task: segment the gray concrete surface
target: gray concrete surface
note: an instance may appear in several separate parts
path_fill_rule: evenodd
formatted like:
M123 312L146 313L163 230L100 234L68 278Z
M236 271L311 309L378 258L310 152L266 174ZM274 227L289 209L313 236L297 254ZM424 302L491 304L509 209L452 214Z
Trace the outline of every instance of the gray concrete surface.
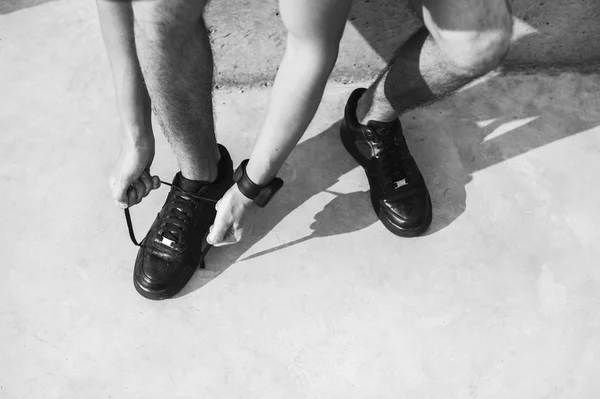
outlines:
M515 30L513 44L504 66L508 70L589 67L597 68L600 57L600 2L592 0L510 0L515 16ZM277 0L213 0L207 12L207 19L213 42L217 72L216 83L222 87L255 85L271 82L285 47L285 35L278 11ZM333 81L349 82L374 78L392 56L397 47L422 25L412 11L407 0L356 0L348 22L336 67L332 75ZM84 24L91 30L96 30L96 15L93 1L57 0L4 0L0 5L0 14L13 14L11 21L27 32L20 35L29 35L31 22L42 25L36 31L43 31L45 36L64 37L65 32L54 23L58 16L67 26Z
M123 215L111 201L106 180L119 149L118 119L108 66L90 4L59 1L0 15L0 251L0 397L9 399L152 398L376 398L595 399L600 397L600 264L599 260L600 75L571 73L491 76L428 108L412 112L403 119L409 144L430 188L434 206L434 225L422 238L402 239L390 235L378 222L369 205L366 178L339 144L337 132L344 101L355 85L330 84L314 123L281 171L287 185L274 203L252 220L253 228L242 244L210 252L205 270L199 270L179 297L159 303L142 299L132 287L132 268L136 250L129 240ZM236 163L249 154L268 100L268 89L257 88L247 91L219 90L215 98L218 139L230 148ZM132 211L138 234L143 234L163 201L167 189L159 190ZM167 180L177 169L165 140L159 134L154 171Z
M511 0L515 18L515 26L512 47L503 66L509 70L563 68L597 63L600 59L600 2L587 0ZM221 85L272 80L285 47L285 38L277 10L277 0L252 0L243 2L249 7L240 9L238 0L213 1L207 17L212 29L213 40ZM376 76L392 57L397 47L423 25L410 8L407 0L355 0L341 46L338 61L332 75L333 79L339 82L370 79Z

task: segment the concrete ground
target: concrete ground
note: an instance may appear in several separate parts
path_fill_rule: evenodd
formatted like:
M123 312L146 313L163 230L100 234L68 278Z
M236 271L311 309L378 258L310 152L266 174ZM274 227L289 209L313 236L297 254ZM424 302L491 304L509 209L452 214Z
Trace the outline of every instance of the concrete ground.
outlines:
M491 76L430 107L407 114L403 120L408 142L431 190L434 208L433 226L424 236L410 240L391 236L376 219L369 203L366 178L338 142L339 120L346 97L356 85L330 84L315 121L282 170L286 185L273 204L255 217L251 233L238 245L211 251L206 263L177 298L160 302L145 301L132 287L132 270L136 249L129 240L123 214L110 199L107 180L119 146L118 119L110 75L95 20L51 14L62 2L50 3L0 16L0 209L0 257L5 278L0 280L0 397L9 399L44 398L455 398L594 399L600 397L600 263L599 259L600 75L573 73ZM264 87L245 91L221 90L215 94L218 140L229 147L236 163L248 156L261 122L270 91ZM163 187L132 210L138 236L147 229L168 191ZM159 133L154 171L169 180L177 169L166 142ZM24 26L22 12L36 11L48 22Z
M600 2L596 0L508 0L514 13L514 33L511 48L504 63L504 68L521 70L535 68L571 67L600 61ZM217 67L215 79L218 86L269 84L274 76L285 47L285 32L279 12L278 0L212 0L207 11L207 22L211 35ZM392 57L397 47L423 25L410 6L408 0L354 0L345 31L336 66L332 74L332 80L346 83L374 78ZM0 5L0 18L5 15L11 18L3 19L14 33L20 32L19 38L30 37L37 32L44 32L42 40L58 39L63 41L70 37L80 36L80 40L95 34L96 24L94 0L1 0ZM35 21L36 27L31 31L31 21Z

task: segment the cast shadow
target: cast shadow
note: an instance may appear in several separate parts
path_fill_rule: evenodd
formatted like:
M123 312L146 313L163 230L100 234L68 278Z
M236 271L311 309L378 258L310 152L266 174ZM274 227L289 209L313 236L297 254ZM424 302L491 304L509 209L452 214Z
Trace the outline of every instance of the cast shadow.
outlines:
M522 70L572 67L585 68L587 63L597 63L600 59L600 47L596 45L592 38L600 36L600 24L594 23L593 16L600 15L600 3L581 0L566 2L559 0L547 0L543 2L532 2L528 0L509 0L515 21L515 32L519 32L519 39L512 42L511 47L503 63L505 68ZM392 59L397 48L419 29L424 26L419 11L411 0L355 0L348 20L380 57L388 62ZM469 26L440 26L449 30L469 30ZM529 26L525 31L523 25Z
M593 51L578 51L589 42L589 36L600 36L600 27L587 23L582 27L578 21L587 15L597 15L600 11L600 3L582 2L575 6L559 1L549 4L519 0L510 0L511 6L515 20L519 19L533 29L527 35L521 35L511 43L511 48L501 67L503 72L547 73L551 74L566 70L574 70L584 74L598 72L600 64ZM465 115L463 120L471 120L475 117L495 120L484 128L473 126L455 126L458 133L472 141L461 144L467 147L459 150L468 174L455 173L448 176L447 169L435 171L435 177L429 180L452 182L453 185L428 183L434 204L434 216L432 225L425 235L435 233L447 225L464 211L465 198L464 187L471 179L470 173L474 172L473 162L481 168L503 161L490 153L497 143L514 145L527 151L537 147L531 143L519 143L521 129L517 129L494 140L482 142L485 137L496 129L502 129L503 124L512 122L510 117L494 113L487 115ZM355 0L349 17L349 21L383 60L391 61L398 47L424 26L419 12L410 0L399 1L395 0ZM424 159L419 161L422 169L432 154L432 137L445 133L443 120L436 128L427 118L421 118L421 125L410 126L411 118L410 113L402 119L405 126L405 134L413 152L421 152ZM482 85L454 94L448 102L455 103L467 102L475 89L490 92ZM521 119L534 118L544 110L536 109L527 114L517 113ZM546 121L542 118L531 122L528 128L543 127ZM564 135L578 133L572 126L565 126ZM436 207L435 201L452 202L452 206ZM467 26L442 26L451 30L470 28ZM431 112L438 107L439 103L424 111ZM427 143L427 148L419 149L422 142ZM487 157L487 162L481 162L481 157ZM439 162L428 167L434 169ZM443 153L433 159L439 160ZM431 132L426 137L424 131ZM492 97L498 93L491 92Z
M424 235L431 235L449 226L465 211L467 202L466 187L474 173L556 141L600 125L600 111L590 120L582 121L572 117L574 110L570 105L559 103L566 98L559 87L535 85L536 76L523 77L522 83L533 88L535 93L521 93L517 82L503 82L493 79L483 80L429 107L411 112L402 118L406 139L423 173L432 198L434 212L432 225ZM312 197L329 189L342 175L358 167L339 142L339 121L323 132L303 142L297 146L282 170L287 186L268 210L249 222L254 227L245 234L244 240L236 245L212 249L207 258L207 269L200 269L180 295L185 295L202 287L239 260L255 259L318 237L323 237L359 231L378 221L371 206L368 191L339 194L329 191L334 199L315 215L311 234L291 242L278 245L242 258L246 253L288 215ZM422 22L407 7L391 1L373 3L369 0L357 0L350 17L351 21L380 56L387 60L391 59L397 47L422 26ZM539 36L524 36L513 44L513 51L522 51L534 45ZM522 69L518 63L509 63L505 69ZM550 104L545 98L557 100ZM403 26L398 25L399 20L403 21Z
M255 214L248 224L251 228L246 231L244 238L239 244L211 249L206 260L206 269L198 269L194 276L180 295L185 295L198 289L219 275L240 258L287 216L312 197L325 191L334 197L321 211L316 214L310 227L313 231L310 235L294 242L284 244L250 256L245 259L255 258L314 238L354 232L366 228L378 220L371 207L368 192L364 191L342 194L329 190L338 181L340 177L358 166L341 145L339 138L339 120L321 133L298 144L281 170L281 175L286 184L270 206Z
M467 201L466 186L472 179L473 174L538 148L596 127L600 124L600 111L583 119L577 117L576 111L581 104L574 100L577 93L566 93L567 87L538 84L538 77L525 75L514 79L490 79L479 83L427 108L408 113L403 122L408 143L422 171L431 194L434 210L433 223L424 236L433 234L449 226L465 211ZM378 222L366 190L340 194L330 190L340 177L358 166L346 152L339 140L339 121L323 132L298 145L281 171L288 186L267 210L249 222L254 226L239 244L214 249L207 255L207 269L199 269L181 295L186 295L202 287L239 260L254 259L317 237L331 236L359 231ZM284 218L312 197L324 191L333 198L322 210L315 214L311 234L297 240L272 247L245 257L245 253L261 240Z
M56 1L58 0L3 0L0 3L0 15L7 14L24 9L33 7L50 2Z
M408 114L404 124L408 143L424 174L431 194L434 212L432 225L423 236L434 234L454 222L466 209L467 200L466 187L476 173L558 141L600 126L600 109L595 109L590 113L590 107L585 105L590 93L581 87L581 77L573 77L579 81L569 82L555 86L551 76L523 75L504 79L490 79L453 95L444 101ZM586 117L580 117L579 110L586 112ZM595 95L597 102L600 95Z

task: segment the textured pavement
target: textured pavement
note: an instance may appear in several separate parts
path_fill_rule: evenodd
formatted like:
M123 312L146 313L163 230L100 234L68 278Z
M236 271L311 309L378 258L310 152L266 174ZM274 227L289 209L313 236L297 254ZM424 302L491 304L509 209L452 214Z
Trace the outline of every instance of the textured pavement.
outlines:
M407 114L403 119L408 142L430 188L434 209L433 226L424 236L412 239L395 238L378 222L371 209L364 175L338 141L339 121L346 98L356 85L331 84L312 126L280 172L287 185L273 203L252 220L253 227L243 243L210 252L205 270L199 270L179 297L160 302L145 301L132 287L132 271L136 250L129 240L123 215L110 198L107 179L118 152L118 118L109 70L94 22L70 25L54 20L55 30L71 37L67 47L57 37L24 36L0 47L0 208L0 258L5 278L0 280L0 397L9 399L42 398L458 398L594 399L600 397L600 263L599 258L600 76L576 74L491 76L430 107ZM230 149L236 164L249 155L268 101L268 88L221 91L215 94L218 139ZM142 236L164 200L167 188L160 188L132 211L137 233ZM168 181L178 169L167 144L158 130L154 171ZM0 33L5 34L14 13L0 17Z

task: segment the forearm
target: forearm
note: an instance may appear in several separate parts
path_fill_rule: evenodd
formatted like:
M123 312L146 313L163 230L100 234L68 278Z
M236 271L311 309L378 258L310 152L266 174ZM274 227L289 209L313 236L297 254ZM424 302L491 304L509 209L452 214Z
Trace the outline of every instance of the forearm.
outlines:
M116 2L105 0L97 0L100 23L105 45L110 62L120 115L125 139L135 142L141 139L152 137L150 99L143 78L136 52L135 46L132 8L130 2Z
M268 184L277 173L305 131L312 119L320 103L327 80L335 63L338 49L337 45L332 46L295 45L289 42L274 83L267 114L247 167L248 176L259 185Z

